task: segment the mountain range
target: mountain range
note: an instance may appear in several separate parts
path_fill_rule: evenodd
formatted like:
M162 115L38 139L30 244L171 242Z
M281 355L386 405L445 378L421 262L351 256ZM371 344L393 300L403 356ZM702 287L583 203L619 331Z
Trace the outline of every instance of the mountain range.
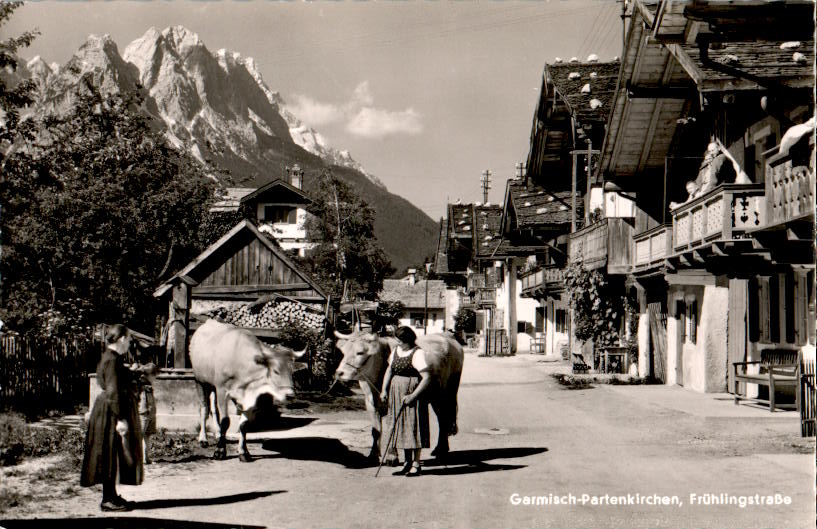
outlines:
M103 93L141 90L145 96L145 108L172 144L195 157L229 171L234 186L259 187L284 174L285 167L298 163L305 171L304 186L308 190L327 167L357 191L375 211L375 235L398 272L418 263L435 252L439 225L405 199L389 192L378 178L370 174L346 151L331 148L319 133L304 124L286 108L284 99L266 84L253 59L222 49L212 53L194 32L178 25L160 30L153 28L127 46L121 54L111 36L90 36L64 65L49 64L38 56L30 60L16 73L34 80L38 87L39 104L58 110L73 105L74 89L83 76L88 76Z

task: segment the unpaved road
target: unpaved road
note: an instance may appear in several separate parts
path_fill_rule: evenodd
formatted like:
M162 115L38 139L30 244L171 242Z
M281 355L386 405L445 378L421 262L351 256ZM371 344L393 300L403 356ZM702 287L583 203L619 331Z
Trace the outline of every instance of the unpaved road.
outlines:
M728 400L675 388L651 386L602 386L572 391L558 385L549 374L565 367L539 362L539 357L481 358L469 353L460 392L459 434L451 439L452 453L447 465L428 460L421 478L394 477L388 467L375 479L375 468L367 466L363 456L368 450L368 427L363 412L347 411L322 415L306 427L252 438L249 448L259 459L246 465L236 459L234 443L228 461L150 465L143 487L121 487L122 495L135 502L136 510L107 520L112 526L130 519L130 526L168 526L179 520L216 525L302 528L475 527L815 527L814 440L800 439L798 418L791 412L770 414L768 410L733 405ZM47 519L101 517L98 507L100 492L91 488L68 500L59 498L11 512L3 527L33 527ZM776 494L789 505L692 505L689 494L730 495L737 502ZM514 499L528 496L567 499L574 496L578 504L556 505L514 505ZM653 505L655 496L677 497L679 505ZM585 495L604 504L580 504ZM632 504L613 505L619 499Z

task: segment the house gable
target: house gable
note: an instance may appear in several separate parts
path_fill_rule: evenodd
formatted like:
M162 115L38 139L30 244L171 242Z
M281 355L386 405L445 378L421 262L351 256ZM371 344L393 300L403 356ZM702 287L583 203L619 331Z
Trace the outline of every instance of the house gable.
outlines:
M274 242L263 234L249 221L243 220L218 241L209 247L154 293L155 298L163 295L177 279L188 278L192 286L193 297L209 297L243 299L254 299L262 295L275 293L305 300L325 300L326 296L320 287L298 268Z

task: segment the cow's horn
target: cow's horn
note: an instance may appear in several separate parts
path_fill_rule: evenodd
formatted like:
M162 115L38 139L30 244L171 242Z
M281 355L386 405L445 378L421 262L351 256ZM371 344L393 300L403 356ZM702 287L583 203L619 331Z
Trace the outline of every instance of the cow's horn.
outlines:
M351 334L349 334L345 335L337 331L334 331L335 336L339 339L346 340L351 339L353 335Z
M306 353L307 351L307 347L305 347L300 351L293 351L293 356L295 359L303 357Z

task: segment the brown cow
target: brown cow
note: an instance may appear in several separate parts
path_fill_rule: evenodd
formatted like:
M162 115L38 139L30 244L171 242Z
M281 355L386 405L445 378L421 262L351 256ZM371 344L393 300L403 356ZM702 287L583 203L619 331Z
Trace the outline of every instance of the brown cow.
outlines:
M294 359L301 357L306 351L295 352L291 349L278 345L270 346L263 343L248 330L209 319L195 331L190 342L190 358L201 401L201 425L199 441L206 446L206 420L209 415L210 395L214 395L214 417L219 427L219 438L213 458L226 459L226 434L230 422L226 403L233 401L241 418L239 424L239 459L244 462L253 460L246 447L247 424L260 412L259 398L273 401L280 404L293 395L292 378Z
M372 421L372 447L369 455L370 459L378 459L380 451L379 444L381 430L380 400L379 396L391 349L397 343L391 338L382 338L373 333L355 333L347 336L336 332L337 346L343 354L343 358L335 373L336 378L343 381L358 381L365 397L366 406ZM457 393L460 381L464 356L462 347L453 337L443 334L417 336L416 345L425 351L432 381L427 398L437 417L439 428L439 434L436 447L431 454L440 458L449 452L448 437L457 433Z

